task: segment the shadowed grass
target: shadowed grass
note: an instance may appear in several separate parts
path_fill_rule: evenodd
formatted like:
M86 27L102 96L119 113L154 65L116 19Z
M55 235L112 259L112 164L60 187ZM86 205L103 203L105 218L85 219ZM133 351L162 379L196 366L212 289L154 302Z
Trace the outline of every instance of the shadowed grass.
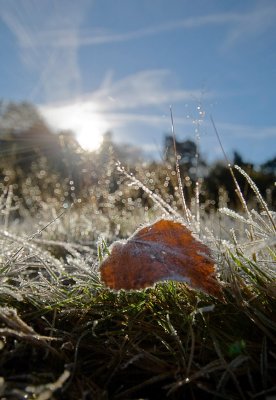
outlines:
M275 351L276 326L275 311L276 301L265 293L255 293L246 286L239 293L241 297L237 300L230 291L226 290L227 303L221 303L205 295L190 290L183 284L170 282L139 292L123 292L115 293L98 286L91 289L91 283L77 291L66 288L67 299L58 303L34 305L30 298L18 303L14 302L21 317L34 331L33 338L13 337L8 334L10 323L2 319L3 348L1 352L1 375L5 378L4 395L19 399L28 394L28 386L35 386L55 381L67 369L71 376L56 393L55 398L73 399L80 398L164 398L166 394L171 398L181 398L185 395L191 398L245 398L263 398L261 393L275 392L275 370L276 366ZM37 333L55 339L37 338Z

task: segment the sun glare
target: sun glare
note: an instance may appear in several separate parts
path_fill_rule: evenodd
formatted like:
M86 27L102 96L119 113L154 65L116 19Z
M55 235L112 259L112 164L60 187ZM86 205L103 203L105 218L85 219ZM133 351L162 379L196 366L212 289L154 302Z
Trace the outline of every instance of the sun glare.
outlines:
M68 124L70 124L76 135L76 138L83 149L91 151L98 149L102 143L103 135L109 128L108 124L100 114L92 111L81 106L79 107L76 106L72 111L72 114L68 116Z
M89 118L83 119L79 121L78 129L76 129L76 137L81 147L85 150L93 151L98 149L102 143L103 135L108 129L108 124L98 115L94 114Z
M102 142L102 134L99 132L95 132L95 130L93 127L93 132L87 129L83 129L81 133L77 135L77 140L82 148L89 151L97 150L100 146Z
M97 150L101 145L104 133L111 128L101 113L96 110L96 105L89 102L90 103L78 103L63 106L44 109L44 114L55 127L66 130L72 130L76 136L76 138L82 148L89 151Z

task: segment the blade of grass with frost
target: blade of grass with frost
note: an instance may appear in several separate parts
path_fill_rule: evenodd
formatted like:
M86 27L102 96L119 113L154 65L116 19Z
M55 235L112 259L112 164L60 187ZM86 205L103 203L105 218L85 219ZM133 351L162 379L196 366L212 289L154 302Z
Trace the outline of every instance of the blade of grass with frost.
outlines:
M252 189L256 195L256 197L259 201L266 213L274 229L275 232L276 230L276 225L273 219L266 203L260 193L259 190L256 185L246 172L241 168L237 165L233 166L244 176L250 185Z
M191 224L191 214L187 207L185 198L184 193L181 176L178 156L176 148L176 142L174 124L172 109L171 105L170 107L171 127L172 134L174 147L176 170L178 185L178 189L182 203L183 210L184 212L184 216L186 219L189 225Z
M177 212L167 203L159 196L154 193L149 189L141 182L136 178L132 175L127 172L120 162L117 162L117 170L127 177L129 180L130 178L131 184L129 185L136 185L141 188L144 192L148 194L150 198L154 201L154 203L158 205L161 210L168 215L173 215L178 218L181 218L180 214Z
M224 207L225 208L220 208L219 211L221 213L237 220L238 220L243 223L259 229L260 228L258 224L252 220L252 217L248 219L247 219L238 213L228 208Z
M47 224L41 229L25 239L24 242L23 246L19 247L15 252L10 258L9 262L17 260L17 259L24 248L28 247L30 241L37 236L38 236L52 224L57 221L60 217L64 215L67 210L65 210L60 213L60 214ZM22 242L22 239L19 240Z
M14 199L13 198L13 185L9 185L9 186L3 189L3 192L0 197L0 215L2 214L4 217L4 230L8 230L9 220L11 212L17 210L19 207L19 205L12 205Z
M109 250L106 242L104 238L100 238L97 244L97 253L98 259L100 263L102 262L106 255L110 255L110 251Z
M264 219L261 214L259 214L255 209L251 210L252 215L254 216L263 227L263 229L264 231L274 233L273 227L269 225L268 224ZM269 213L270 215L274 215L273 214L270 210ZM265 214L267 216L268 216L266 212Z
M225 152L224 148L221 141L220 136L217 129L214 121L212 116L211 114L210 119L215 133L222 151L229 170L231 174L232 178L236 188L235 192L236 192L241 203L243 207L249 218L250 218L250 213L247 206L246 202L242 194L242 192L239 185L237 181L232 167Z
M267 280L268 281L271 279L259 268L258 268L257 264L252 262L251 260L247 259L240 253L235 254L229 251L229 253L236 266L242 271L245 273L245 277L248 277L252 282L257 283L263 283Z

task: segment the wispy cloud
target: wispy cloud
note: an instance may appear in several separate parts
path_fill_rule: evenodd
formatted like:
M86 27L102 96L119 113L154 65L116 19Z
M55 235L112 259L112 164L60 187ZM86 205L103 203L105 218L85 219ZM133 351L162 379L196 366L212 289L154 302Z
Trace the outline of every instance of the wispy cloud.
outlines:
M170 129L169 104L182 106L186 103L195 103L195 99L201 99L201 89L188 90L172 79L169 71L162 69L141 71L134 74L130 74L119 80L114 79L112 73L107 73L99 88L91 93L83 94L81 70L79 63L79 51L86 46L99 46L134 41L172 32L195 30L214 27L220 28L221 47L226 50L239 43L246 43L261 36L276 25L276 8L274 0L262 2L254 1L251 8L244 6L232 7L240 11L203 15L193 15L186 18L146 27L130 31L111 31L104 26L104 20L99 22L99 27L91 26L90 30L84 29L84 21L94 3L90 0L83 0L79 2L64 0L37 1L33 0L0 0L0 18L10 30L16 39L23 67L29 70L37 79L29 94L29 100L35 101L39 98L45 104L41 108L42 113L60 129L72 129L76 132L93 130L97 119L99 130L113 129L118 138L126 140L129 135L139 143L143 137L144 146L151 147L149 131L154 131L161 133ZM254 139L256 144L263 140L272 141L275 137L276 128L272 126L263 126L258 128L250 126L217 123L225 142L235 137L235 142ZM175 115L176 128L186 132L193 132L192 128L188 129L190 122L184 117ZM204 98L212 98L220 94L210 93ZM139 132L136 137L133 132Z
M37 74L38 79L29 95L29 100L35 100L37 93L42 94L45 100L49 100L65 98L68 96L76 95L80 90L81 86L81 76L78 63L78 57L77 53L78 47L77 42L78 30L80 27L87 8L88 1L82 1L82 7L79 7L77 3L61 0L58 2L51 0L44 2L34 2L30 0L10 0L10 1L0 1L0 17L16 38L19 53L23 67ZM37 40L41 32L54 31L58 33L60 28L66 30L68 38L71 44L69 48L60 48L52 45L44 46ZM58 34L52 41L59 41ZM66 14L63 13L66 8Z
M187 29L194 29L212 25L222 25L241 22L243 18L240 14L234 13L223 13L219 14L191 17L158 25L127 32L112 32L102 28L101 29L97 28L89 32L80 30L77 40L77 46L89 46L106 44L130 41L173 31ZM69 32L66 30L54 30L50 31L41 31L36 38L37 45L64 47L71 47L72 45L76 45L76 41L72 42ZM29 45L28 40L24 43L28 47Z
M93 98L100 106L102 110L108 109L109 110L134 109L138 107L154 106L167 105L167 107L172 103L183 101L190 101L194 98L199 98L201 95L201 89L188 90L176 88L173 88L171 82L171 76L169 70L146 70L127 76L120 80L113 82L110 80L108 84L93 93ZM214 96L209 92L208 97Z
M46 116L48 120L58 128L75 130L77 134L80 124L86 125L90 124L92 129L94 124L93 115L95 119L105 121L105 129L122 129L135 122L147 126L161 127L163 123L164 114L169 114L169 106L171 103L186 102L190 102L201 96L201 91L198 89L193 90L175 89L171 86L169 72L164 70L151 70L149 71L143 71L114 82L109 74L99 89L91 93L76 98L70 101L51 103L40 107L41 112ZM210 93L209 97L215 95Z
M122 142L129 142L138 145L158 158L160 154L160 146L164 133L170 131L169 101L173 98L173 105L188 103L190 108L196 109L195 99L200 99L202 92L198 89L190 91L183 89L176 89L170 84L169 73L163 70L145 71L127 77L121 80L113 82L111 73L107 76L99 90L79 98L72 102L54 103L40 108L43 115L56 127L60 129L72 129L77 134L100 135L109 130L113 130L115 140ZM276 135L276 126L254 126L243 124L228 123L217 121L216 124L225 147L231 158L233 149L238 149L241 143L247 147L250 142L251 150L255 152L257 157L260 147L260 143L264 141L274 143ZM217 157L221 157L221 152L207 115L201 130L201 145L207 153L206 157L211 160ZM182 140L188 137L193 138L195 134L195 125L187 118L183 107L183 112L174 115L174 120L176 132ZM211 101L215 94L211 93L204 95L205 102Z
M264 2L259 2L257 7L256 7L251 11L247 13L241 14L239 19L236 20L235 23L229 31L226 37L224 44L227 47L234 46L238 41L243 43L249 40L259 37L273 27L275 27L276 19L276 6L275 2L270 2L265 4Z
M218 123L218 127L222 135L226 138L229 136L232 138L236 138L236 140L242 140L240 139L249 140L260 141L272 139L276 140L276 126L257 126L245 124L222 123Z
M276 8L274 3L263 3L258 5L250 10L243 12L229 12L191 16L186 18L172 21L131 31L117 32L111 31L103 27L99 27L88 30L84 30L79 26L79 30L72 32L72 26L62 26L59 24L37 30L36 35L31 38L27 31L22 35L20 40L22 47L30 48L39 47L64 48L90 46L96 46L115 43L126 42L175 31L180 30L188 30L216 26L220 26L224 28L225 32L222 38L224 46L231 46L240 40L244 41L262 34L275 24L276 18ZM14 24L9 21L10 25L19 30L19 27L14 27ZM75 22L75 14L73 9L72 15Z
M82 27L87 12L94 2L82 0L80 7L77 2L62 0L58 2L51 0L44 2L34 2L30 0L0 0L0 18L9 28L16 38L23 66L37 73L38 78L29 94L29 100L35 101L39 97L50 102L76 96L82 92L82 82L78 54L79 49L84 46L94 46L131 41L173 31L197 29L214 26L223 27L222 46L225 49L239 41L248 39L261 34L276 23L276 8L274 3L257 4L257 7L245 12L231 12L203 15L198 15L126 32L116 32L107 30L102 26L88 31ZM159 92L152 90L147 74L142 72L137 82L128 77L129 82L125 81L118 82L111 87L102 90L97 95L101 98L104 94L104 90L116 99L116 108L131 107L145 102L146 96L149 104L157 104L161 98L161 102L172 102L184 99L188 94L181 90L169 91L159 87ZM145 90L139 93L141 97L134 98L132 94L138 95L135 85L142 84ZM124 90L124 84L128 91L124 96L124 103L117 99L117 92L121 95ZM160 80L151 72L152 85L156 89L155 79Z

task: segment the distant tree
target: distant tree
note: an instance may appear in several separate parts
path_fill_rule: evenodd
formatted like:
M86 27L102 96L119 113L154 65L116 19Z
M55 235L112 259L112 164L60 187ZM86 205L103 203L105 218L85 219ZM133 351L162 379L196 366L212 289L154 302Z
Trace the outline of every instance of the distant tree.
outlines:
M267 174L276 175L276 157L273 158L267 161L260 166L262 172Z
M207 165L200 155L199 151L195 142L191 140L180 141L176 140L170 135L166 135L164 142L164 157L167 162L174 165L176 161L176 156L178 157L180 169L183 174L188 175L192 179L196 180L200 176L206 175L207 169Z
M39 113L35 106L25 102L17 104L13 103L8 103L1 107L0 128L1 154L9 156L10 159L14 159L15 163L23 167L28 169L29 164L37 157L45 156L53 165L58 166L61 161L61 158L64 148L79 146L72 132L66 131L54 133Z
M245 165L245 163L241 155L238 151L234 151L233 154L233 164L241 166Z
M109 131L103 135L103 140L101 145L98 151L98 157L99 161L107 163L109 160L119 161L125 164L133 166L139 162L143 161L143 157L141 148L128 143L121 144L116 143L113 139L113 134Z
M67 196L70 202L80 193L84 185L85 177L82 171L91 169L92 163L88 159L83 156L84 153L76 140L73 133L69 131L65 131L56 133L47 125L34 106L27 103L16 104L12 103L1 106L0 127L0 175L5 185L13 185L14 192L20 199L25 192L24 199L27 208L32 202L32 207L35 202L34 197L38 198L37 203L43 198L54 197L56 189L59 193L68 193L64 196L60 194L61 198ZM39 193L39 196L33 196L34 193ZM62 191L58 188L63 187Z
M197 148L195 143L192 140L178 141L176 139L174 144L174 138L170 135L166 135L164 143L164 151L165 159L171 163L175 162L176 155L179 156L179 164L183 164L192 165L194 164L197 152ZM176 150L176 154L175 154L175 150Z
M25 130L29 129L36 124L39 124L43 122L43 118L42 117L35 106L27 102L17 103L12 102L6 103L2 101L0 108L0 135L11 133L19 133Z
M233 164L236 165L237 165L247 170L252 170L254 168L254 164L247 162L245 162L243 158L239 152L235 150L233 153Z
M236 192L234 183L228 167L224 164L216 161L210 169L208 176L204 180L204 186L206 199L214 200L217 206L219 206L220 194L222 191L227 194L229 202L229 206L235 209L241 208L241 204ZM274 207L276 206L276 189L274 183L275 180L273 176L263 171L257 171L252 165L245 164L242 167L248 174L257 186L261 195L266 199L269 197L269 206ZM234 172L242 193L246 201L256 203L256 198L246 178L234 170ZM254 203L254 207L258 205Z

